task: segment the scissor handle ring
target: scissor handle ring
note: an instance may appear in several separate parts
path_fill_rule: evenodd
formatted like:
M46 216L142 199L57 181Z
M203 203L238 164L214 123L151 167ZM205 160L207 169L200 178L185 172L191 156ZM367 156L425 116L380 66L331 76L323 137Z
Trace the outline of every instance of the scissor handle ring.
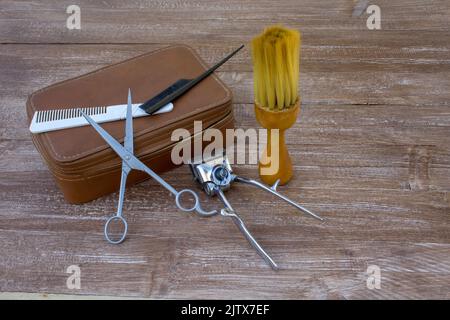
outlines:
M186 212L190 212L196 210L199 206L199 200L198 196L193 190L189 189L183 189L177 193L176 198L175 197L177 207L181 210ZM188 193L192 195L193 196L195 201L193 206L191 207L186 207L181 204L182 200L181 201L181 196L186 193Z
M107 241L112 244L119 244L124 241L127 234L128 225L125 219L121 216L113 216L109 218L105 224L104 229L104 235ZM124 226L124 230L121 237L117 240L113 240L110 238L108 230L109 230L109 226L111 223L112 222L117 220L119 220Z

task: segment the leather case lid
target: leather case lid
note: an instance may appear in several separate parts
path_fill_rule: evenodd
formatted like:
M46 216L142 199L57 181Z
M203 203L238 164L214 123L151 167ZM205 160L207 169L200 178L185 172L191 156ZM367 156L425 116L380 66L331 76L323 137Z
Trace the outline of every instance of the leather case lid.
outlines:
M35 111L41 110L126 104L128 88L132 89L133 103L140 103L147 100L181 78L193 78L197 76L208 68L191 47L178 45L165 48L103 68L85 75L52 85L31 94L27 102L27 110L29 123ZM135 140L142 136L151 137L152 132L160 132L163 127L171 127L187 118L202 120L202 114L211 114L212 109L219 107L217 111L219 120L222 112L230 113L219 108L230 104L231 98L231 91L213 74L205 79L192 89L174 102L174 111L167 113L134 119L134 136ZM80 127L38 134L33 137L45 150L47 160L53 163L72 163L109 148L105 141L89 126ZM124 133L124 121L117 121L102 124L102 127L118 140L122 141ZM152 139L158 139L157 135Z

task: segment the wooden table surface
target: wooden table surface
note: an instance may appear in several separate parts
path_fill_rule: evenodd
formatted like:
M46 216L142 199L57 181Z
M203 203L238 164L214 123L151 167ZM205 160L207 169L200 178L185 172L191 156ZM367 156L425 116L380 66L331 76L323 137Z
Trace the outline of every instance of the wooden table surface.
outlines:
M381 7L381 30L369 30L366 26L368 1L336 0L243 1L239 0L77 1L81 9L81 30L68 30L66 9L73 1L0 1L0 292L17 298L17 292L158 298L270 298L279 299L450 298L450 6L447 0L375 0L370 2ZM116 209L118 194L113 194L84 205L67 205L31 141L26 122L25 102L28 95L39 88L175 43L185 43L196 49L204 60L211 64L273 23L282 23L301 30L303 35L301 69L302 114L287 136L295 168L295 178L280 190L327 219L324 223L298 214L289 206L250 187L237 186L227 194L256 237L280 265L281 270L273 272L249 245L232 223L219 217L204 219L177 211L165 192L152 180L127 189L125 210L130 224L129 239L119 246L108 245L103 239L102 228L106 217ZM236 128L258 127L252 109L253 91L249 46L216 73L233 91ZM193 186L188 168L182 167L162 176L178 188ZM81 289L69 289L66 284L70 264L81 267ZM381 289L367 288L367 267L377 265L381 272ZM236 166L236 172L249 177L257 178L256 165Z

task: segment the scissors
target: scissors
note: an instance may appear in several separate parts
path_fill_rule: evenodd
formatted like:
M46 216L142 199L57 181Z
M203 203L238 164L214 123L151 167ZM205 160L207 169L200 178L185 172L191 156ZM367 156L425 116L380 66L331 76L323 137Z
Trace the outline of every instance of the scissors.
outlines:
M178 191L148 167L134 155L133 140L133 127L131 90L129 88L126 116L124 146L116 140L89 116L79 109L79 111L89 123L118 155L122 160L122 168L118 207L115 215L109 218L105 224L104 231L105 238L109 243L118 244L124 241L126 237L128 229L128 225L122 214L127 177L131 170L137 170L145 172L153 178L166 189L175 197L175 203L178 208L185 212L195 212L201 216L211 216L217 214L218 210L206 211L202 209L198 195L192 189L185 189ZM117 221L123 224L123 232L117 240L112 239L109 232L110 223ZM191 203L189 199L193 200L193 204L187 206L186 202Z

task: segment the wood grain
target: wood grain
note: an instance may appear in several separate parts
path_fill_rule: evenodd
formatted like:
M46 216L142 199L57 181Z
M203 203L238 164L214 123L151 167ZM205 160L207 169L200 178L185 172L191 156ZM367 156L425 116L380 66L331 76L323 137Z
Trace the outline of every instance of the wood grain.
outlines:
M450 299L450 28L450 8L445 0L377 1L382 11L382 30L368 31L365 25L367 14L352 16L357 1L277 1L200 1L78 1L82 11L82 29L70 31L65 26L67 4L52 0L36 2L2 0L0 8L0 291L156 298L183 298L366 299ZM288 131L287 138L296 173L294 179L279 190L326 218L322 223L297 213L291 207L247 186L236 184L227 194L254 234L282 267L274 273L250 247L231 221L218 217L207 219L179 212L165 191L151 180L127 189L124 211L130 224L129 239L120 246L107 245L103 239L102 228L106 217L116 209L117 193L75 207L66 203L32 143L26 124L25 101L30 93L40 88L173 43L184 43L193 47L211 65L241 43L246 43L267 24L283 22L302 31L303 37L300 85L303 109L296 125ZM218 74L233 91L236 127L245 128L259 127L253 115L252 70L249 52L247 48L218 70ZM182 167L162 176L179 189L193 186L188 168ZM68 290L66 267L79 264L82 274L80 290ZM368 265L379 265L382 277L380 290L369 290L366 285ZM257 178L256 165L238 165L234 170L245 176ZM208 201L202 193L202 199L211 207L219 205L217 198Z

